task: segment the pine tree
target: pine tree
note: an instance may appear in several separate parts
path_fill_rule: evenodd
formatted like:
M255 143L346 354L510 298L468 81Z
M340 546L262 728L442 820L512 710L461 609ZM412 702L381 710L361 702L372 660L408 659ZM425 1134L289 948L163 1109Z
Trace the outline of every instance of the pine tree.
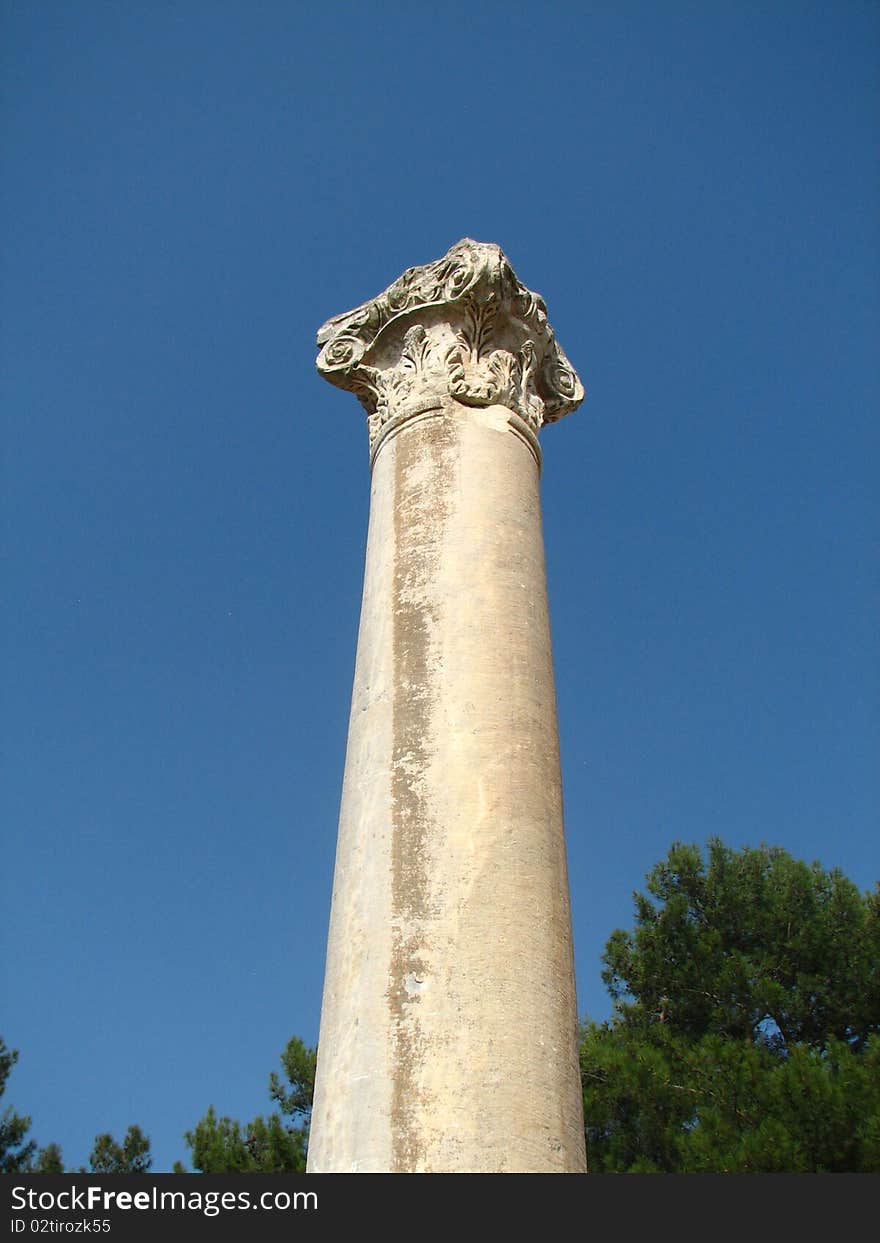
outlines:
M635 894L635 930L614 932L606 945L603 976L615 1005L610 1022L585 1025L580 1049L590 1167L597 1172L867 1171L880 1169L880 892L863 894L841 873L798 861L781 849L764 846L735 851L712 838L705 859L698 847L676 844L647 877L647 894Z

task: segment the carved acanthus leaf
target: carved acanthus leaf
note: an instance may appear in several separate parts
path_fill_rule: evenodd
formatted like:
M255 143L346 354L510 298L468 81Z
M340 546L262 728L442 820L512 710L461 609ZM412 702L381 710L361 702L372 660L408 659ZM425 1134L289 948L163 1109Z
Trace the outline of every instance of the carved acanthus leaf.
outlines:
M408 270L377 298L327 322L318 332L318 370L329 381L356 394L367 411L371 443L388 420L408 410L424 409L448 396L470 406L504 405L520 414L535 429L576 409L583 397L583 388L549 326L543 299L520 284L503 252L497 246L463 239L438 261Z

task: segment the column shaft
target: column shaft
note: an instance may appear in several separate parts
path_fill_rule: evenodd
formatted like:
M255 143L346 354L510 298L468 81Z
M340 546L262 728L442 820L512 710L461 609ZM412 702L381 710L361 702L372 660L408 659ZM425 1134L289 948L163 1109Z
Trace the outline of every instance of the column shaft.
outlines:
M586 1170L556 712L540 508L537 441L517 416L499 405L477 410L445 398L441 408L388 425L374 461L364 589L340 820L309 1162L312 1171L573 1172Z

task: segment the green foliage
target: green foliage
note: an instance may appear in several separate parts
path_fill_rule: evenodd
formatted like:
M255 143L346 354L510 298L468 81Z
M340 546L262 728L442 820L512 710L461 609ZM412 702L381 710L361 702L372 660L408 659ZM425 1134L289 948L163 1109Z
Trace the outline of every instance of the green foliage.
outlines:
M31 1122L30 1118L15 1114L10 1108L0 1114L0 1173L20 1173L53 1174L66 1172L60 1147L53 1142L39 1149L34 1140L25 1138ZM89 1171L81 1168L80 1172L108 1173L147 1173L152 1165L148 1139L137 1126L130 1126L121 1145L110 1134L99 1135L96 1139L91 1153ZM7 1079L18 1057L17 1051L9 1050L0 1036L0 1096L2 1096Z
M36 1141L25 1138L32 1122L29 1117L18 1114L8 1106L0 1115L0 1173L16 1173L29 1170L37 1149ZM9 1076L18 1058L18 1050L10 1050L0 1036L0 1096L2 1096Z
M305 1170L309 1124L313 1097L316 1052L294 1036L288 1043L281 1057L287 1087L276 1073L270 1074L269 1093L281 1110L266 1117L258 1116L245 1125L226 1116L218 1117L212 1105L192 1131L185 1134L194 1168L203 1173L278 1173L301 1172ZM177 1162L175 1172L185 1172L184 1167Z
M596 1172L868 1171L880 1169L880 904L877 893L864 895L839 872L799 862L777 847L734 851L713 838L705 860L698 847L676 844L648 876L648 895L635 894L636 926L633 932L615 931L606 945L604 977L616 1005L612 1021L583 1029L581 1061L590 1166Z
M53 1143L39 1150L35 1140L26 1138L31 1124L30 1117L17 1114L9 1106L0 1115L0 1173L54 1173L63 1172L60 1149ZM0 1035L0 1098L4 1093L7 1080L18 1058L18 1051L9 1049Z
M203 1173L273 1173L300 1172L305 1169L306 1135L302 1129L285 1127L279 1114L273 1113L267 1118L257 1116L245 1126L226 1116L218 1118L211 1106L206 1115L185 1135L195 1169ZM175 1172L184 1172L181 1166Z
M137 1125L131 1125L128 1129L121 1144L117 1143L111 1134L105 1133L96 1137L89 1159L89 1172L104 1174L144 1174L149 1172L152 1164L149 1139Z
M57 1144L51 1143L39 1150L31 1168L31 1172L41 1174L50 1174L65 1173L61 1149Z
M712 838L705 864L698 847L676 844L649 875L647 888L656 900L636 894L636 932L615 931L607 944L603 977L620 1010L632 1022L672 1021L677 1031L697 1035L710 1031L738 1038L755 1038L771 1022L773 1037L787 1044L804 1042L819 1047L831 1037L859 1046L880 1028L880 894L863 897L848 878L796 860L778 847L734 851Z
M280 1058L290 1089L286 1090L275 1071L270 1074L269 1089L270 1097L277 1102L282 1113L305 1125L310 1120L313 1099L316 1061L316 1050L308 1047L297 1037L291 1037Z

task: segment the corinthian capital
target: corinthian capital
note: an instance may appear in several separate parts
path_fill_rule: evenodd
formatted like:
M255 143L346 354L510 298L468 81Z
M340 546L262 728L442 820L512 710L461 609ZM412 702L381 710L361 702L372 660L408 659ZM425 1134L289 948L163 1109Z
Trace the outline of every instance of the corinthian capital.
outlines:
M544 299L522 286L499 246L463 238L436 262L409 269L378 297L325 323L318 333L318 371L330 382L357 395L367 412L371 446L388 420L434 408L450 398L469 406L502 405L520 415L534 431L576 409L583 398L583 388L549 326Z

